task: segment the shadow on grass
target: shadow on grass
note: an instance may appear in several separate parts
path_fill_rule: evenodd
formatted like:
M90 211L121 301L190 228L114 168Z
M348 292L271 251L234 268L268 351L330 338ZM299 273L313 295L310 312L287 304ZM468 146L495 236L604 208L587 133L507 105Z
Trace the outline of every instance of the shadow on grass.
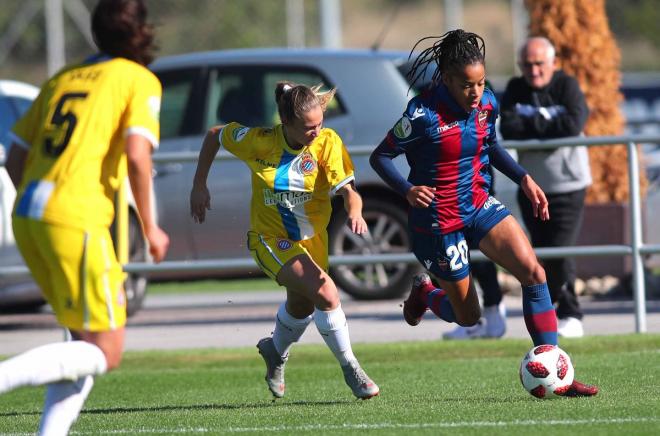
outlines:
M326 401L287 401L275 399L256 403L222 404L172 405L145 407L122 407L104 408L84 409L80 415L110 415L120 413L127 413L131 414L162 412L188 412L192 411L227 410L266 409L274 407L286 407L333 406L350 404L363 401L358 399ZM529 398L523 397L475 397L474 400L485 404L508 403L512 405L529 402ZM17 417L41 416L42 410L25 411L5 412L0 413L0 421L4 418ZM471 399L464 397L437 398L437 402L463 404Z
M149 407L120 407L110 408L84 409L80 414L98 415L103 414L126 413L161 412L172 411L190 411L223 410L258 409L264 409L272 407L306 406L328 406L352 403L352 400L320 401L296 401L290 402L279 400L271 400L267 402L255 403L223 404L178 405L157 406ZM0 417L13 417L41 415L41 410L37 411L26 411L6 412L0 413Z

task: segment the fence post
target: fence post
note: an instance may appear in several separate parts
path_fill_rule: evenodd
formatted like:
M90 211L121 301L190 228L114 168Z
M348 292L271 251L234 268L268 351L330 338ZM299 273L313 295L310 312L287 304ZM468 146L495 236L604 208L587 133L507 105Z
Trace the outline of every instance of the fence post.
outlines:
M630 204L632 260L632 280L635 308L635 331L638 333L643 333L647 331L646 320L645 295L645 287L643 261L640 251L642 244L642 233L641 212L640 189L639 166L637 147L634 142L628 142L628 154L629 184L630 188L629 197Z

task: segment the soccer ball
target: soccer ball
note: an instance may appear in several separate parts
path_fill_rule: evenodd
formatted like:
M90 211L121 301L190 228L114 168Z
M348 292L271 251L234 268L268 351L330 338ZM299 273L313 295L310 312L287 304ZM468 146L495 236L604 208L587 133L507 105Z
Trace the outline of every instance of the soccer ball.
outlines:
M521 382L523 386L529 393L535 397L543 399L556 397L564 395L570 387L574 378L574 369L568 355L561 349L557 346L551 345L539 345L530 350L525 356L521 363L519 373Z

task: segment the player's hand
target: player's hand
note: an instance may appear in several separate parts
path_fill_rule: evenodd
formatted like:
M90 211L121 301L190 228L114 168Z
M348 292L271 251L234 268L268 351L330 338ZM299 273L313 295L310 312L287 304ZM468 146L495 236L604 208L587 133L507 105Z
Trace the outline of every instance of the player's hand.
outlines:
M353 216L349 216L347 220L347 225L353 233L362 235L368 231L368 227L364 218L360 215L352 217Z
M424 208L429 207L435 195L434 189L430 187L421 185L423 186L414 186L407 192L406 197L407 201L412 207L419 208Z
M158 263L162 261L166 254L169 247L169 236L158 226L154 226L150 229L145 231L145 235L149 244L149 250L154 262Z
M540 218L543 222L550 219L547 199L543 191L536 183L528 173L522 180L520 185L527 198L530 200L533 210L533 216L536 218Z
M205 219L206 210L211 210L210 201L210 194L206 185L198 186L193 185L190 195L190 213L196 223L203 223Z

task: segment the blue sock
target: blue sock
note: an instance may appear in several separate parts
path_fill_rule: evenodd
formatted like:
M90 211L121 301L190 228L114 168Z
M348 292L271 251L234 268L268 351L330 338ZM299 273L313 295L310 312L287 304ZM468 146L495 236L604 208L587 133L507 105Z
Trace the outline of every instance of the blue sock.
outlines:
M555 310L551 300L548 288L546 283L542 283L522 287L523 309L525 324L535 346L545 344L558 345L557 326L557 320Z
M441 319L451 323L457 321L452 307L445 290L440 289L436 289L428 293L427 300L427 304L432 312Z

